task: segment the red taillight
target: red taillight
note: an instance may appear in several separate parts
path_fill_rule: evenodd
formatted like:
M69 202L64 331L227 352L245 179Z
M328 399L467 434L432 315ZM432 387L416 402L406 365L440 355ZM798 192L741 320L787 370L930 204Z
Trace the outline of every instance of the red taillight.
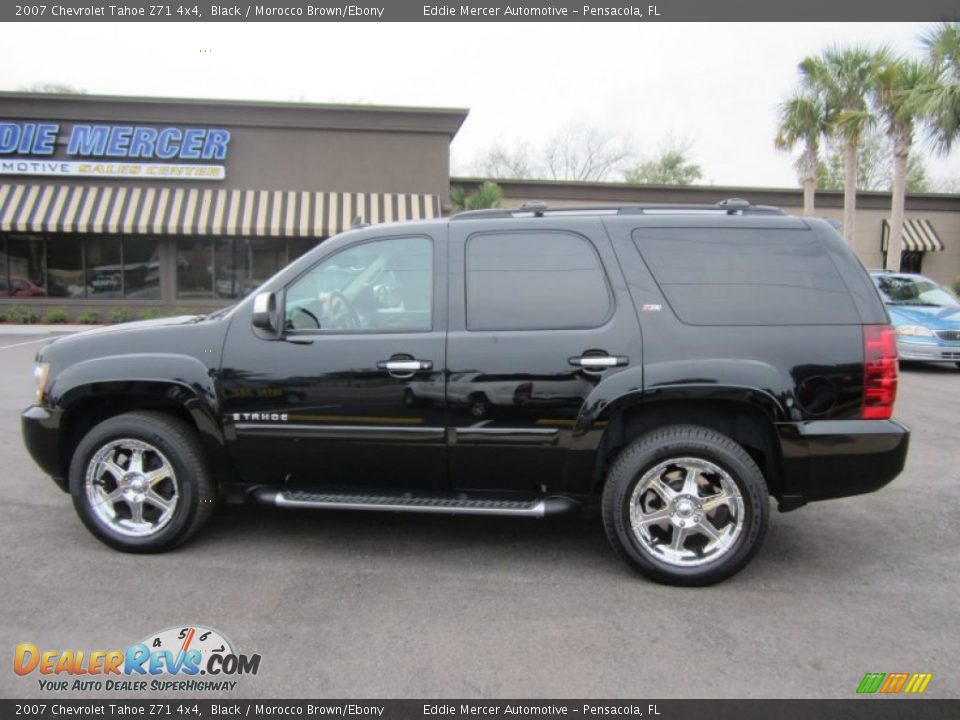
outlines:
M889 419L892 415L898 381L898 359L894 329L888 325L864 325L863 330L864 364L864 384L861 417L865 419Z

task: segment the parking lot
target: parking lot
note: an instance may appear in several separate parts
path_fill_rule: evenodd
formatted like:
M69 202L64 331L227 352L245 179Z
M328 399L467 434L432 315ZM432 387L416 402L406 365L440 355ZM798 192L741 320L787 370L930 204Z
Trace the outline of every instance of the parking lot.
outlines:
M221 508L204 533L175 552L157 556L122 555L97 542L81 525L68 498L33 463L20 442L19 412L30 403L32 356L43 343L36 336L0 335L0 465L5 471L0 499L0 697L40 697L36 674L19 678L10 669L14 645L30 641L42 649L121 650L156 630L198 623L221 630L240 652L263 656L258 675L241 678L231 697L512 697L516 698L851 697L865 672L932 672L926 697L960 697L957 621L960 598L960 413L960 371L951 366L904 367L896 415L914 429L906 473L878 494L813 505L788 514L774 513L766 543L750 567L723 585L700 590L662 587L639 578L610 552L598 517L563 516L537 520Z

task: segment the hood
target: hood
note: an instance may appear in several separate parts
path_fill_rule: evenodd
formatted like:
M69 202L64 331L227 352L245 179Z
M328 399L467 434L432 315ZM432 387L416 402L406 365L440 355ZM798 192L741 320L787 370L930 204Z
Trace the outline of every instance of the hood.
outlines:
M960 330L960 307L888 305L887 309L895 326L906 325L921 325L935 330L950 329Z
M218 312L210 315L190 315L132 322L97 328L59 337L42 347L37 354L37 361L54 361L61 365L95 358L121 354L156 353L178 353L195 354L205 348L217 346L222 330L228 324L220 321L227 318L227 313Z

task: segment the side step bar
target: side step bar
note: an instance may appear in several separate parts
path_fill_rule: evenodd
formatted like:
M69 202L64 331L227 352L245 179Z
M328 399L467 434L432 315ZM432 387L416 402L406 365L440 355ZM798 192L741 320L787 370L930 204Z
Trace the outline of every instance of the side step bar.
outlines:
M254 491L255 498L261 503L290 508L333 509L455 514L530 517L538 518L546 515L566 512L577 506L575 501L560 497L543 497L526 500L509 500L460 495L416 497L410 494L397 495L365 494L342 492L311 492L295 490L278 490L270 488L260 488Z

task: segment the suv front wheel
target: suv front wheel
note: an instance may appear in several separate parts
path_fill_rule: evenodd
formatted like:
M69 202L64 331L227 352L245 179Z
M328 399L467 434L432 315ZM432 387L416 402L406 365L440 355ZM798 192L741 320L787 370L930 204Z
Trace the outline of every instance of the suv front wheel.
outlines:
M159 412L133 412L111 418L97 425L84 436L74 452L70 468L70 484L74 505L82 521L99 540L120 551L144 553L164 551L182 542L199 529L212 513L215 499L213 484L204 461L202 449L193 430L179 419Z
M609 540L620 556L645 576L662 583L689 586L709 585L728 578L744 567L758 550L768 526L769 504L767 488L762 473L748 453L729 437L707 428L688 424L662 428L636 440L621 451L610 469L602 498L604 524Z

